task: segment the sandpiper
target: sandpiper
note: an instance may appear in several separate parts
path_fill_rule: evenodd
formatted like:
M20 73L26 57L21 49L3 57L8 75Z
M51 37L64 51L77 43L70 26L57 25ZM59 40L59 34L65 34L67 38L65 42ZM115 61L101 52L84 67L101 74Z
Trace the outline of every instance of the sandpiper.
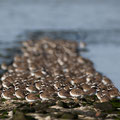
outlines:
M31 85L27 87L26 86L26 90L30 92L34 92L33 93L37 92L37 88L36 90L35 85Z
M102 90L102 96L107 96L109 99L110 97L108 90Z
M57 81L54 85L55 89L58 90L59 90L62 86L61 82L59 82Z
M18 61L16 62L21 61L22 57L22 56L17 55L14 57L14 61Z
M57 60L57 61L61 66L64 65L64 62L60 59Z
M19 89L15 91L15 96L19 99L24 99L25 98L25 94L24 94L23 90Z
M102 91L100 90L101 91L97 91L96 94L97 98L100 100L102 97Z
M14 71L19 72L23 72L27 71L27 68L26 67L22 67L20 66L14 69L16 70Z
M1 65L1 69L6 70L7 70L7 66L6 63L2 63Z
M90 90L91 88L91 86L87 84L83 84L82 87L84 92L86 92Z
M94 79L94 77L92 76L86 76L86 83L93 83Z
M37 67L36 64L32 63L29 63L29 67L28 65L30 71L35 71Z
M12 66L13 64L13 67L15 67L21 66L22 63L20 62L15 61L17 62L13 62Z
M23 41L25 42L22 42L23 46L27 47L31 44L27 41Z
M85 49L86 45L86 43L82 41L80 41L79 45L80 49Z
M40 80L39 82L37 82L36 81L35 86L39 91L41 89L42 83Z
M64 88L64 90L69 91L67 90L71 90L74 86L70 84L66 84Z
M4 81L7 77L9 75L4 74L1 78L1 81Z
M72 85L79 84L84 84L86 81L86 79L82 78L75 78L77 79L72 79L71 82Z
M100 98L100 102L108 102L109 101L109 97L108 96L104 96Z
M73 97L83 97L84 93L84 91L83 90L78 88L75 88L70 91L70 95Z
M41 70L36 71L34 72L34 76L37 78L39 78L43 77L43 72L42 74Z
M3 87L8 89L9 88L12 86L12 83L5 81L3 81L2 84Z
M86 95L91 95L89 96L94 95L96 94L96 89L92 88L90 90L86 92Z
M8 69L7 69L9 73L13 73L15 70L13 66L8 66Z
M24 98L27 100L27 101L32 103L38 101L39 99L37 95L38 94L31 93L29 94Z
M69 92L63 89L61 90L57 93L59 97L64 99L65 98L71 97L70 96Z
M93 95L96 93L97 96L100 101L103 102L118 96L120 95L119 91L115 88L110 79L109 79L96 71L94 67L92 62L86 58L81 57L83 56L78 55L77 48L78 50L78 44L75 42L68 42L64 40L59 40L61 41L56 40L53 42L52 40L46 39L43 39L39 40L34 40L36 41L31 40L23 43L25 45L21 48L23 53L23 54L18 56L17 54L14 58L13 65L7 67L7 72L2 76L1 81L2 85L0 86L0 90L2 90L2 95L4 98L11 99L13 95L20 99L26 97L26 101L32 102L38 100L37 94L40 94L40 98L43 100L48 100L53 97L57 93L59 98L66 98L70 96L74 98L75 97L82 97L88 95ZM8 92L12 93L10 97L6 96L6 92ZM83 49L85 44L81 43L81 49ZM2 68L6 70L5 66Z
M108 91L111 98L112 100L112 98L119 97L120 95L120 93L117 88L113 87L112 89Z
M108 78L104 76L102 80L103 84L106 85L112 84L112 81Z
M40 98L44 101L45 100L49 100L51 98L51 94L47 91L44 91L40 94Z
M42 68L41 71L43 75L47 75L47 70L44 68Z
M6 77L4 81L3 82L5 81L11 83L12 84L13 83L16 76L14 75L12 76L10 76Z
M13 98L14 98L13 93L13 91L5 90L7 91L3 91L1 95L2 98L9 100Z
M34 85L31 85L27 87L26 86L26 90L30 92L30 93L33 92L33 93L37 92L37 90Z
M102 80L102 74L98 72L95 72L94 78L97 79Z
M107 86L102 83L99 83L97 86L97 88L105 90L107 89Z

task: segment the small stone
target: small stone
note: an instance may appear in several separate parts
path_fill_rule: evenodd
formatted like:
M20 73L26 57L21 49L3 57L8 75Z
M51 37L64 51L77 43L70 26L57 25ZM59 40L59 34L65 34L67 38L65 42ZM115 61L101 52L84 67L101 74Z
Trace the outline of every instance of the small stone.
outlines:
M16 111L15 116L14 114L12 120L27 120L25 117L24 113L22 112Z
M78 115L77 114L65 113L61 116L61 119L77 119L78 117Z

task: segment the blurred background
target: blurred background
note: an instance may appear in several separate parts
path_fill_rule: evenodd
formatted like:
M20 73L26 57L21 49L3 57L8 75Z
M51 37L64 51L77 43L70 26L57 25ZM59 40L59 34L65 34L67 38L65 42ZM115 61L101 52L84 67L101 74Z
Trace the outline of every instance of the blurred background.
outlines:
M87 48L89 51L82 54L84 56L90 59L94 62L96 69L109 77L120 90L120 0L50 0L12 0L0 0L0 63L4 61L8 61L11 59L6 55L12 56L12 52L10 52L10 48L17 47L17 40L24 40L26 36L31 34L36 31L38 31L43 34L46 35L50 34L55 35L60 38L64 38L67 39L80 41L80 40L84 41L88 44Z

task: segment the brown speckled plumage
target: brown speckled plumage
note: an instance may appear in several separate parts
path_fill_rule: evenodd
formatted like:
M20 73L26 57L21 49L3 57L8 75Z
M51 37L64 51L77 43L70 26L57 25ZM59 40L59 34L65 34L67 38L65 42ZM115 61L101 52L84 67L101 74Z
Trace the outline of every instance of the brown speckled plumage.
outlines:
M101 102L105 102L111 99L120 95L119 91L114 86L110 79L104 76L103 76L94 69L93 63L89 60L79 55L77 51L78 47L78 46L77 42L74 42L62 40L53 40L45 39L44 37L44 39L33 41L32 40L23 42L23 47L21 48L23 53L20 57L20 55L16 55L14 58L13 64L10 66L6 66L2 63L2 68L7 70L7 72L2 76L1 81L2 81L1 86L1 96L6 99L13 99L11 98L16 97L19 99L25 99L29 102L33 102L37 100L48 100L55 97L65 98L84 97L87 95L96 95ZM35 95L39 95L41 97L39 97ZM8 90L11 89L11 91Z

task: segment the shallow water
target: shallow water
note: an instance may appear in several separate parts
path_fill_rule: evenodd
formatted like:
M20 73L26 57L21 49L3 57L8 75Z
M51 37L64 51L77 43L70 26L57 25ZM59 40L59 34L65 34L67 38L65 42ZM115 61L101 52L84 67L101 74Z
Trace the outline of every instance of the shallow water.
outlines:
M26 39L25 34L28 34L35 30L42 30L42 36L50 36L52 35L57 38L61 38L73 40L85 40L88 44L87 49L88 47L89 52L84 53L83 55L89 58L94 62L96 69L111 78L115 85L120 89L120 80L119 82L120 74L119 76L120 70L120 17L119 13L120 9L120 0L91 0L89 3L89 0L55 0L51 1L47 0L22 0L18 1L14 0L0 0L0 63L4 61L10 62L12 59L15 53L17 53L17 49L11 50L9 48L20 46L15 42ZM54 31L59 31L50 33L45 31ZM60 32L65 30L68 32Z
M107 44L103 45L103 44L101 45L97 44L95 45L90 45L89 44L88 49L91 51L89 52L84 53L84 56L88 57L91 61L92 60L95 66L95 67L97 70L98 71L109 77L113 82L117 88L119 88L120 91L120 66L119 68L120 64L120 46L112 44L106 45Z
M24 30L37 30L35 29L44 30L114 30L119 29L120 31L120 14L119 16L120 8L120 0L90 0L92 1L86 0L51 0L53 1L47 0L0 0L0 41L10 41L14 40L16 36L20 33L24 32Z

